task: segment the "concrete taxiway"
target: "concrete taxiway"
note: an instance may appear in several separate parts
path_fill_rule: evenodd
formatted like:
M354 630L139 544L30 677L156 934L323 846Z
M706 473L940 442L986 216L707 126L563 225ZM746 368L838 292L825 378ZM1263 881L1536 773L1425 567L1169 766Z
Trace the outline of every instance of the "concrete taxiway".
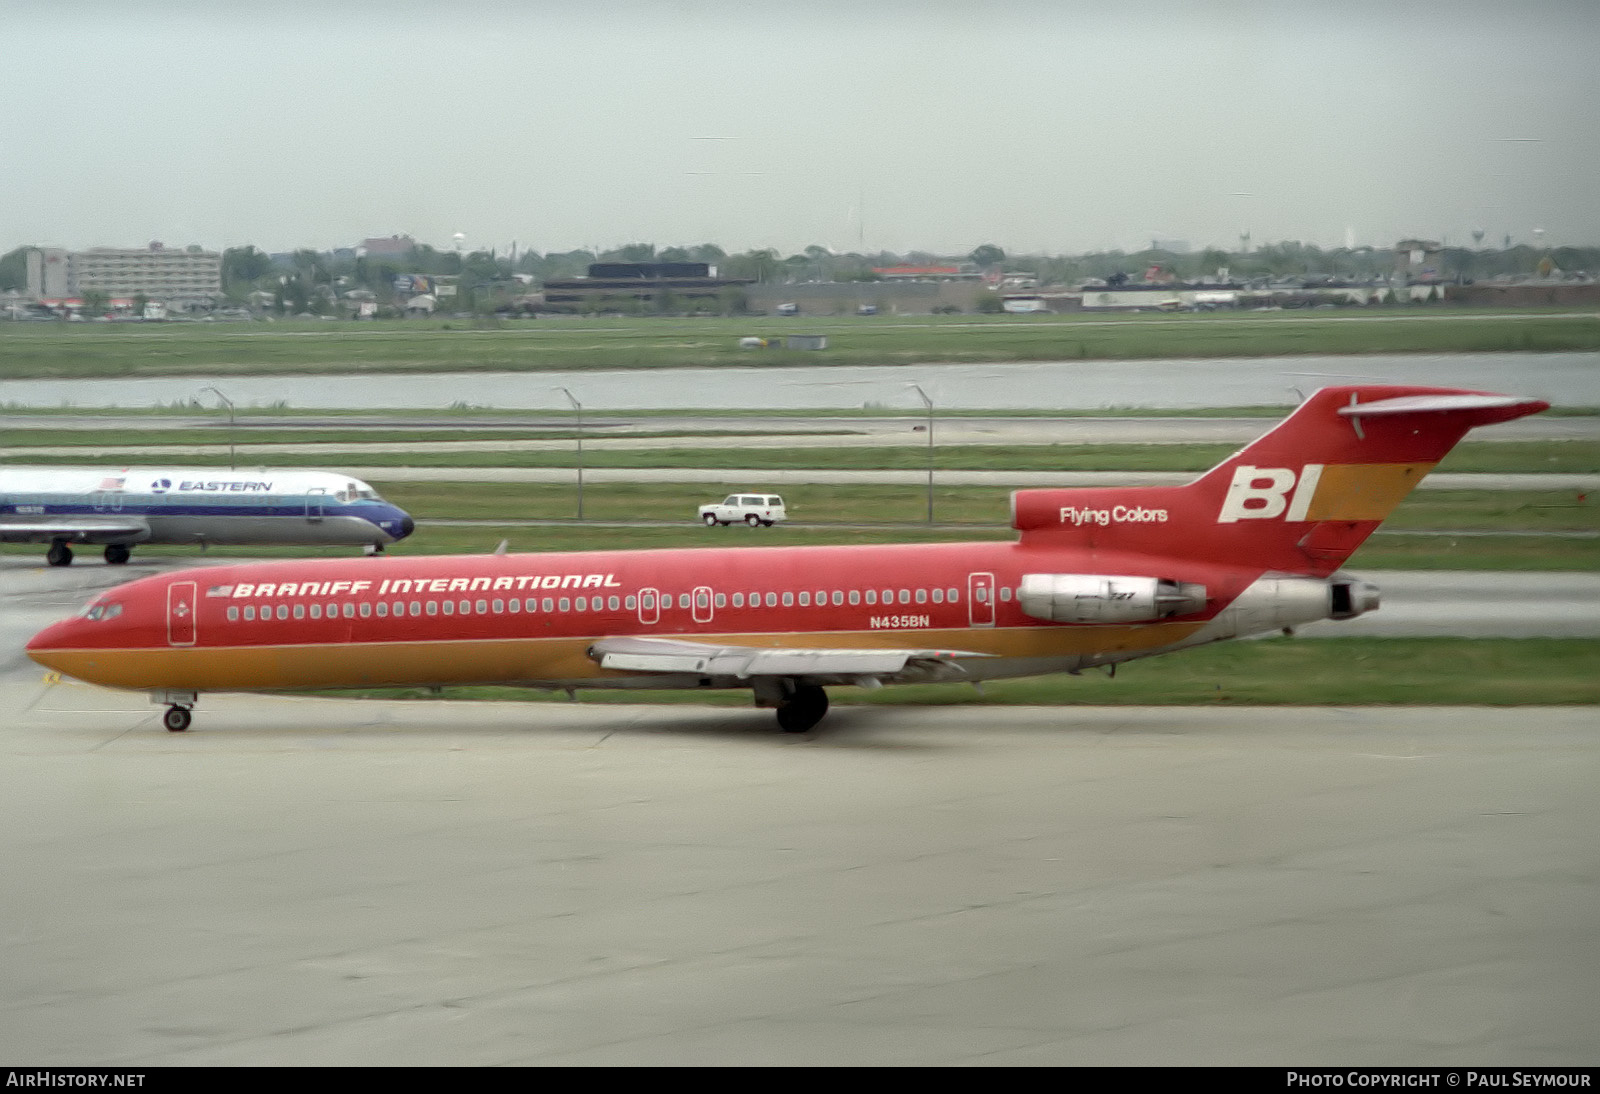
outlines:
M1591 709L843 709L805 738L773 733L768 714L740 709L208 698L196 732L167 735L143 700L82 687L3 684L0 699L12 713L0 731L0 924L0 1058L42 1064L924 1064L1593 1065L1596 1004L1600 735Z
M65 573L7 557L0 575L0 1060L37 1065L338 1064L924 1064L1593 1065L1600 1018L1600 848L1600 726L1593 709L837 708L813 735L776 734L769 713L739 707L407 702L206 695L189 734L166 734L145 697L45 679L20 653L25 634L138 567L75 566Z

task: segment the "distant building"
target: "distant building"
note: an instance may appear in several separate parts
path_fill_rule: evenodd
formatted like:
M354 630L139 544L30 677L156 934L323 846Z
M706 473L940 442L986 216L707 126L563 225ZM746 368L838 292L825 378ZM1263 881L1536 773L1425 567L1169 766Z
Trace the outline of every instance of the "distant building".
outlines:
M41 248L28 251L26 257L27 295L33 299L50 298L63 298L71 295L68 279L68 251L57 248Z
M984 277L981 272L970 266L934 265L924 266L902 265L893 267L873 268L873 273L886 280L980 280Z
M719 278L715 267L704 263L672 262L635 263L606 262L588 265L588 277L546 281L543 292L544 309L552 311L580 311L594 308L603 309L625 301L638 305L654 305L666 294L690 305L715 302L726 289L755 284L752 279Z
M1399 241L1395 246L1396 259L1395 274L1410 280L1437 280L1439 273L1441 244L1436 241L1409 239Z
M220 253L204 251L198 247L171 250L154 241L146 248L96 248L75 252L52 249L34 250L28 256L29 294L37 298L83 297L84 293L99 292L110 298L130 298L142 295L179 309L211 306L222 294Z
M416 246L414 239L408 235L395 235L388 237L375 237L362 240L355 248L355 257L402 257L409 254Z

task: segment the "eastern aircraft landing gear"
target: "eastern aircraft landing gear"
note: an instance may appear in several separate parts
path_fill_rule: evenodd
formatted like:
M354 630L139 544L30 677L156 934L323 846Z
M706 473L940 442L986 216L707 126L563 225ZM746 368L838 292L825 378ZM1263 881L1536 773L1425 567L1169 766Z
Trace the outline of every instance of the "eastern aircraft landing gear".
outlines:
M172 705L164 712L162 721L165 728L172 732L184 732L190 727L192 716L190 708L178 705Z
M818 685L796 684L787 697L777 705L776 715L779 726L784 732L799 733L808 731L818 724L827 712L829 703L825 690Z
M113 544L105 547L104 556L107 564L118 565L126 564L129 560L132 550L126 545Z
M73 553L65 541L57 540L52 542L46 554L47 563L51 566L65 566L70 565L73 559Z

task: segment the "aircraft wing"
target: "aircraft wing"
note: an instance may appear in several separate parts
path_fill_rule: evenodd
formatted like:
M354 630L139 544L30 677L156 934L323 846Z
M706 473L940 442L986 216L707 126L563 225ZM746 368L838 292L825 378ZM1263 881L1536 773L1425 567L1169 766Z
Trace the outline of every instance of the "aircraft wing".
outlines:
M744 679L760 677L792 677L816 683L860 684L960 679L966 675L958 659L988 655L968 651L897 648L843 648L765 647L726 645L691 640L644 637L623 637L598 640L589 648L589 656L604 668L646 674L686 674Z
M79 521L0 522L0 542L37 543L60 539L79 543L101 543L109 541L142 540L149 536L149 527L144 521L135 519L115 520L88 519Z

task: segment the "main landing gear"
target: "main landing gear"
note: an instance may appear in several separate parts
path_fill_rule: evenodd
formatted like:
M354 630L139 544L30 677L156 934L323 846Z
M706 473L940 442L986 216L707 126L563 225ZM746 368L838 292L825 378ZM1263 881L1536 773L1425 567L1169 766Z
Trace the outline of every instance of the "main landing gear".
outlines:
M163 725L170 732L183 732L189 728L192 718L191 710L187 707L176 705L168 707L163 716Z
M49 565L55 567L69 566L73 561L74 554L67 542L63 540L55 540L47 550L46 559ZM121 544L111 544L104 547L104 558L109 565L122 565L129 561L131 554L131 547Z
M779 726L786 733L804 733L817 725L827 712L829 704L825 690L818 685L797 684L777 706L776 715Z

